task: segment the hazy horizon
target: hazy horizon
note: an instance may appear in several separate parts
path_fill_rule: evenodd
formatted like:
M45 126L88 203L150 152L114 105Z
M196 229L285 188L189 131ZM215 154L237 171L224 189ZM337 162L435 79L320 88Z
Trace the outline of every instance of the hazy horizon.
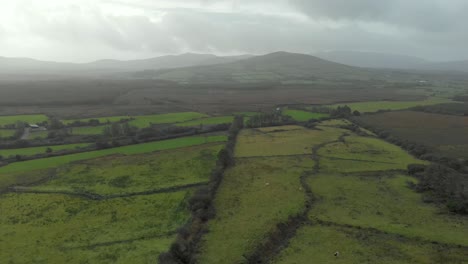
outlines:
M323 1L287 0L221 1L204 0L196 1L101 0L97 1L57 0L35 1L19 0L0 4L0 56L30 58L47 61L68 62L89 62L104 59L129 60L155 57L172 54L192 53L226 55L252 54L256 55L282 51L310 54L327 50L373 52L412 56L434 61L467 60L468 56L466 48L468 33L465 29L464 15L468 9L468 3L462 0L394 1L384 3L367 0L344 2L337 0Z

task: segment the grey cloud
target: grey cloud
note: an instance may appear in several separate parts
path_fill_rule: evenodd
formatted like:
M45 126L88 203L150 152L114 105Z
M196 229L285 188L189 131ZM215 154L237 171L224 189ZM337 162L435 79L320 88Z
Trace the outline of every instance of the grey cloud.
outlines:
M466 25L464 19L468 8L468 2L463 0L394 0L388 1L366 0L325 0L291 0L292 5L296 6L299 11L303 12L313 18L327 18L335 20L355 20L387 23L412 28L433 32L442 31L449 31L454 28L460 29Z
M468 33L465 29L464 17L468 4L461 0L396 0L388 1L366 0L289 0L250 0L224 1L204 0L190 2L179 0L156 1L102 0L123 9L128 8L139 12L124 14L109 12L108 6L83 4L79 2L59 10L60 16L49 16L25 5L19 12L20 19L26 23L26 31L22 27L20 33L41 38L45 44L33 53L54 56L58 54L69 54L71 50L77 50L81 53L70 54L69 58L83 60L98 59L110 55L121 59L125 58L144 57L185 52L208 52L224 54L254 53L258 54L282 50L306 53L323 50L349 50L372 51L407 54L431 58L454 59L468 57L466 46L468 42ZM15 50L10 47L10 53L20 57L30 50ZM40 51L49 44L57 50ZM22 34L3 34L13 39ZM3 32L0 26L0 38Z

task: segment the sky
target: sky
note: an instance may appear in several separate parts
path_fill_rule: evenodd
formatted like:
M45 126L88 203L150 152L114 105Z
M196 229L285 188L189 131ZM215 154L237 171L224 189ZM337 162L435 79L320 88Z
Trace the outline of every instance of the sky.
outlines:
M277 51L308 53L333 50L367 51L411 55L433 60L457 60L468 59L468 1L463 0L218 0L22 0L0 0L0 57L27 57L44 60L76 62L85 62L101 59L136 59L189 52L200 53L211 53L220 55L261 54Z

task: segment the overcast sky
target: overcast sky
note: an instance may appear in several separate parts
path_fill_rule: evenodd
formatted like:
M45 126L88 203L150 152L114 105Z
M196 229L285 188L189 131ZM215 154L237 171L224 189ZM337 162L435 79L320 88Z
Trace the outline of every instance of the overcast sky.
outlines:
M468 0L264 0L67 0L0 0L0 56L13 57L29 57L46 60L82 62L105 58L126 59L144 58L162 55L188 52L226 54L241 54L246 53L261 54L280 50L307 53L329 50L346 50L371 51L413 55L435 60L455 60L468 59Z

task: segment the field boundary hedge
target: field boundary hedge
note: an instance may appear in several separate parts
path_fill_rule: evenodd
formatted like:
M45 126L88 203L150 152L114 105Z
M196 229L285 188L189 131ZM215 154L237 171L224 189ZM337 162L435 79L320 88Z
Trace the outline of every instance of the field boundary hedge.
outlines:
M215 216L214 200L218 189L223 179L224 173L227 169L234 165L234 150L238 134L243 127L244 123L242 116L236 116L229 129L228 140L225 147L218 154L218 159L215 167L212 172L209 185L198 189L194 194L189 201L189 208L191 212L191 218L187 224L178 230L176 241L171 246L168 252L165 252L159 255L159 264L190 264L197 263L197 254L199 249L199 245L202 237L207 232L207 222Z

